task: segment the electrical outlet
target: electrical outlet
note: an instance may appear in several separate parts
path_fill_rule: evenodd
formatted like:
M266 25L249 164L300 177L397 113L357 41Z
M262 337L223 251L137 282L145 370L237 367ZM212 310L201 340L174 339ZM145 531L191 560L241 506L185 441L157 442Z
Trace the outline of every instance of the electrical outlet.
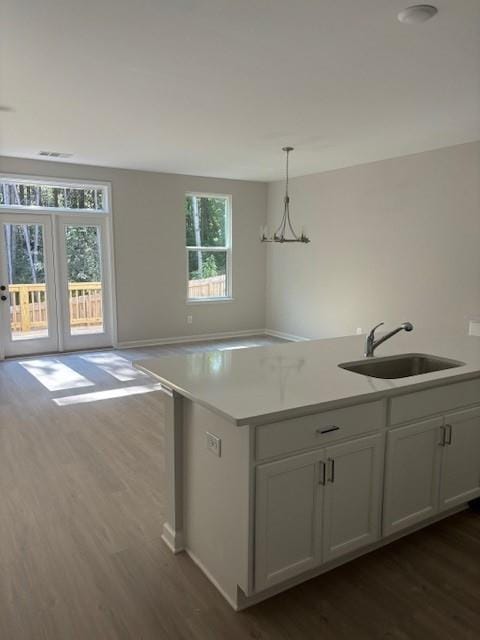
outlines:
M193 322L193 316L191 315L187 315L187 324L192 324Z
M210 452L219 457L221 456L221 439L213 434L206 432L206 442L207 448Z

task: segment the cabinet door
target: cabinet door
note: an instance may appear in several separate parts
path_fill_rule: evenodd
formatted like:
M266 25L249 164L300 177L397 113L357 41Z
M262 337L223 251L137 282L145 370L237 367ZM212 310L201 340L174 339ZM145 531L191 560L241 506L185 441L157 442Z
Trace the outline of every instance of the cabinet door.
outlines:
M442 448L442 432L443 418L435 418L389 431L387 436L386 475L384 501L383 534L388 535L421 521L433 515L438 511L439 479Z
M445 509L458 505L480 496L480 408L448 414L445 419L445 446L443 450L440 497L440 508Z
M258 466L256 473L256 514L255 537L255 590L261 590L305 571L319 564L321 560L320 530L325 466L322 458L323 450L317 451Z
M326 448L327 476L324 503L323 536L323 561L328 561L375 541L380 537L380 520L383 480L384 434L378 434Z

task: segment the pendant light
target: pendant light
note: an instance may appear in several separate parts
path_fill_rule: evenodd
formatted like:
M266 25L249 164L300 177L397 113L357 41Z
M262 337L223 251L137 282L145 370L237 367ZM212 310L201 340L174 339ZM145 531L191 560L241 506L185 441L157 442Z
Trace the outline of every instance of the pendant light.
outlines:
M285 147L282 149L286 154L286 178L283 215L280 224L272 236L268 236L268 230L266 226L261 230L261 242L293 243L291 242L309 243L310 241L303 231L299 237L294 230L290 217L290 208L289 210L290 199L288 190L289 182L289 153L294 150L293 147Z

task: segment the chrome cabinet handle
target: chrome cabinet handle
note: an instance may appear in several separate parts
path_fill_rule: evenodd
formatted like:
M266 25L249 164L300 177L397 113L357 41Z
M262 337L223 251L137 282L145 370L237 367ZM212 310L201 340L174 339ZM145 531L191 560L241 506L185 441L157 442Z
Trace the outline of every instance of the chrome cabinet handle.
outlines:
M328 461L329 467L328 482L333 483L334 483L335 479L335 460L331 458L328 458L327 463Z
M452 444L452 425L448 424L441 426L441 434L442 434L440 443L439 444L444 447Z
M326 466L324 461L319 461L319 484L325 486L326 482Z
M445 425L446 432L445 430L446 435L445 442L446 445L451 445L452 443L452 425L448 424Z
M441 438L439 444L440 446L445 447L446 445L446 427L443 425L440 426L441 434Z

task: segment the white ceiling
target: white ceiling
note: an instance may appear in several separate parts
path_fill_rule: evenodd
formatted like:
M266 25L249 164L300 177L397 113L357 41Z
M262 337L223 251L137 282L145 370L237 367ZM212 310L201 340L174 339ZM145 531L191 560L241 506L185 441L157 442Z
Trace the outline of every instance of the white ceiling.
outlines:
M297 148L290 161L293 176L322 171L480 139L480 0L435 0L440 13L426 24L407 25L397 22L396 14L412 0L3 0L0 103L11 111L0 111L2 155L34 158L41 149L75 153L71 162L128 168L269 181L283 176L282 145L291 144Z

